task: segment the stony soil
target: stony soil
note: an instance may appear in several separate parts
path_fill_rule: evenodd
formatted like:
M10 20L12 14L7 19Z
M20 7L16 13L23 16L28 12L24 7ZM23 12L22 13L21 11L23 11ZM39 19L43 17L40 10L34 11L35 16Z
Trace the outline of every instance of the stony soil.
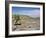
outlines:
M39 30L40 28L40 19L38 18L34 18L27 16L20 16L20 19L22 19L17 22L22 24L20 25L14 25L14 22L16 21L15 19L12 23L12 30L15 31L26 31L35 30Z

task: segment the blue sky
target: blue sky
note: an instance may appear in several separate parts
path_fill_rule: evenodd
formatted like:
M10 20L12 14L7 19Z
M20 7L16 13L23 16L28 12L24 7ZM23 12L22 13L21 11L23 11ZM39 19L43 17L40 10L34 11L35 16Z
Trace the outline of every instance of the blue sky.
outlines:
M12 7L12 13L14 14L25 15L36 17L39 17L40 15L40 8L37 8L33 7L35 8L29 7Z

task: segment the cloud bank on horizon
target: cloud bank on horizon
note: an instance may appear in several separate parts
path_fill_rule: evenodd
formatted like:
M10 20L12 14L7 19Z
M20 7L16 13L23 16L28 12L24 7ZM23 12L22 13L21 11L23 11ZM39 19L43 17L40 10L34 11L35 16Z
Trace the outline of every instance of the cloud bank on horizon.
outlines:
M12 7L12 14L17 14L22 15L26 15L34 17L40 17L40 8L36 8L28 7Z

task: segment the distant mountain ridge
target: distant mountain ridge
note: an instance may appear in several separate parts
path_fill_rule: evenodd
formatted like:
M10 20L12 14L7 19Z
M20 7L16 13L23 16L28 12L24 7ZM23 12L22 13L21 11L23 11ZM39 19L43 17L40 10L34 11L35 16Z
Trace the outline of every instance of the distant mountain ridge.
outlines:
M40 19L40 17L34 17L26 15L18 15L20 14L16 15L15 14L12 16L22 16L20 17L24 16L22 17L26 16L31 18L35 18Z

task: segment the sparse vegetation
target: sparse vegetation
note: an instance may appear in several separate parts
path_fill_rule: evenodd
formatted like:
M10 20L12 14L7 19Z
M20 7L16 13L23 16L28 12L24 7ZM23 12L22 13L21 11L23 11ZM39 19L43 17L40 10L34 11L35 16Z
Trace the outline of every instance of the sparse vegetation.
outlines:
M14 26L13 29L14 29L14 27L17 28L15 30L18 30L19 31L21 30L22 31L22 30L39 30L40 29L40 17L34 18L29 16L26 16L26 15L13 15L13 18L12 19L14 18L14 21L13 21L15 24L21 24L21 25L13 25ZM16 27L15 26L16 26Z
M20 16L18 15L13 15L14 20L17 20L15 21L15 25L21 24L19 23L18 23L20 19Z

